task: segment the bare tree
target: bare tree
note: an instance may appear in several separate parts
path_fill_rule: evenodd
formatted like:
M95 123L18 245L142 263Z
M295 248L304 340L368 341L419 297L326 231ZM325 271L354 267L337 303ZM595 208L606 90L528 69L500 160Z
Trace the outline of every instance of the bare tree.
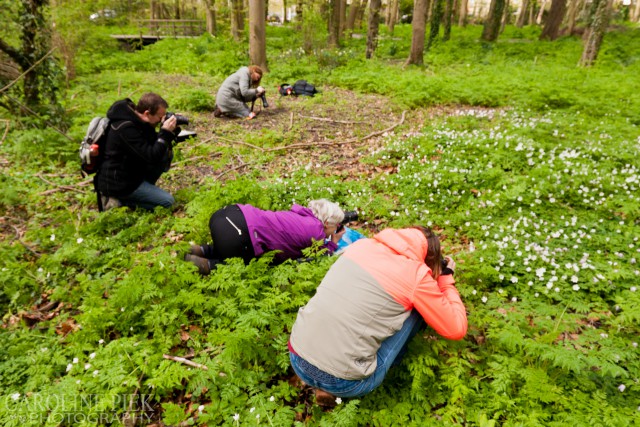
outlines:
M415 0L414 3L412 23L412 40L410 54L405 64L422 65L424 60L423 56L424 48L426 25L426 19L428 0Z
M371 0L370 3L367 39L366 58L369 59L371 58L377 46L379 29L380 14L381 0Z
M500 31L502 20L505 3L505 0L492 0L490 6L488 15L486 20L484 24L483 32L481 38L483 41L493 42L497 40Z
M540 40L556 40L560 34L560 27L564 19L566 11L566 0L552 0L551 8L540 37Z
M584 47L580 63L580 65L588 67L592 65L597 58L610 18L611 0L593 0L589 18L589 23L583 38L584 42Z

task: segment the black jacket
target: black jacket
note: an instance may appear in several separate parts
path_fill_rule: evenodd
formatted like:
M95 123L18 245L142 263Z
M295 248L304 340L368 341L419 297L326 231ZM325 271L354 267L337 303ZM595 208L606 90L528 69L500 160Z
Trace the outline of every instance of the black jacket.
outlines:
M104 196L125 196L131 193L145 180L153 184L159 177L162 172L168 169L172 156L172 143L175 138L174 133L161 129L158 134L153 126L139 119L134 110L135 104L129 99L115 102L110 108L107 114L110 124L105 147L104 159L95 178L96 187Z

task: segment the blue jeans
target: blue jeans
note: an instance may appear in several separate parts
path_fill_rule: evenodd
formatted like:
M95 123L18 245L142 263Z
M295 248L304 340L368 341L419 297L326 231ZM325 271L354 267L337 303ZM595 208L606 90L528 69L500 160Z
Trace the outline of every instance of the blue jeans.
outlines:
M117 198L122 202L123 205L131 207L140 207L148 210L152 210L158 206L169 208L176 202L173 196L167 192L144 180L131 194Z
M347 380L336 377L317 368L296 354L290 353L290 358L293 369L303 382L315 388L321 389L339 397L361 397L371 392L380 385L392 365L397 364L406 351L409 341L425 324L423 318L416 310L412 310L411 314L405 321L402 327L399 331L382 342L377 354L377 368L369 377L359 380Z

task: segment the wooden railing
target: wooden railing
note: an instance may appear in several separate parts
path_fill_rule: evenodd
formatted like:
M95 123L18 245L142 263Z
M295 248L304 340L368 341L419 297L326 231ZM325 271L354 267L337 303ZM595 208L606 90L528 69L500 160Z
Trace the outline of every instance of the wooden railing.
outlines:
M204 20L162 19L155 19L151 20L141 20L137 21L140 29L140 34L159 37L190 37L203 35L206 30L206 24Z

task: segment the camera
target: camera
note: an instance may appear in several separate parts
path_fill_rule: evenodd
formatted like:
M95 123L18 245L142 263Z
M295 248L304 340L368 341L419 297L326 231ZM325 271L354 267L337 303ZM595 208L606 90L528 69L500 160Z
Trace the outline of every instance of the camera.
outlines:
M183 125L187 125L189 124L189 120L186 116L178 114L171 112L167 112L165 116L165 120L171 118L169 117L175 116L176 118L176 125L178 126Z
M448 262L445 258L441 258L441 270L443 271L447 268L448 264Z
M268 108L268 103L265 95L264 93L259 96L260 100L261 99L263 107L266 108Z
M338 226L336 232L341 232L344 228L344 226L350 222L359 220L358 219L358 213L355 211L348 211L344 212L344 218L340 224Z

